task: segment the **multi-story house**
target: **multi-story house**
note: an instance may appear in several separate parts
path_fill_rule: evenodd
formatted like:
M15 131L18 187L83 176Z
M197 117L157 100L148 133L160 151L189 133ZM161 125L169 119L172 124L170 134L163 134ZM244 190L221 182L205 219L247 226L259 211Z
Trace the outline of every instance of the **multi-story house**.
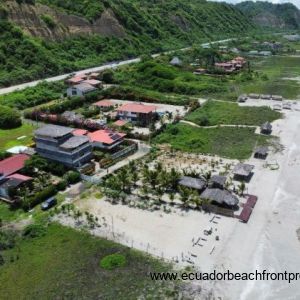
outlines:
M91 160L92 156L92 144L87 136L74 136L73 133L74 129L68 127L53 125L47 125L35 131L36 151L41 156L54 161L59 162L69 167L74 168L80 167Z
M152 105L146 105L139 103L127 103L129 104L125 104L118 108L117 113L118 118L122 120L127 120L135 124L142 126L146 126L148 125L154 120L155 116L156 106Z

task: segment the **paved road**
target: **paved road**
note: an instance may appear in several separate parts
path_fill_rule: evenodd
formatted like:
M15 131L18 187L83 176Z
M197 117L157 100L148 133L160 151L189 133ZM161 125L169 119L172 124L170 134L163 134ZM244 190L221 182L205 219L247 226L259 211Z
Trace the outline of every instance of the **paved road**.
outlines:
M17 90L21 90L26 88L29 87L33 87L42 82L43 81L51 82L63 80L75 73L76 74L83 74L93 72L97 72L109 69L113 69L121 66L139 62L141 58L136 58L127 60L115 63L110 63L96 67L78 71L73 73L69 73L41 80L38 80L9 87L0 89L0 95L10 93ZM202 44L204 47L209 45L210 44L224 43L233 40L233 38L222 40ZM175 51L179 51L177 50L172 50L174 51L170 51L151 55L154 58L159 56L162 54L169 54L174 52ZM190 49L190 47L186 48L183 48L178 50L180 51L184 51Z

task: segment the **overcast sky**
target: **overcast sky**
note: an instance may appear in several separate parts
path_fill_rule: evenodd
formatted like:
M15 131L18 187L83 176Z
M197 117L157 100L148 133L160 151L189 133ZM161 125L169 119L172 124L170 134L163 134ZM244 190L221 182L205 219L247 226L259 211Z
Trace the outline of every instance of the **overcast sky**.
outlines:
M300 8L300 0L270 0L267 2L278 3L285 3L289 2L294 4ZM242 2L241 0L225 0L225 2L235 3ZM213 0L215 1L224 2L224 0Z

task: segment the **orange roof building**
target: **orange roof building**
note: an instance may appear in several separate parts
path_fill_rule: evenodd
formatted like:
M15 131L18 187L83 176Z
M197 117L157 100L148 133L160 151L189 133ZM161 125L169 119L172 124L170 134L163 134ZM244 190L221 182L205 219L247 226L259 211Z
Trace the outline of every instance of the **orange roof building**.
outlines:
M103 129L105 130L100 130L90 133L87 134L87 135L95 148L110 150L121 144L124 140L125 135L127 134L117 132L109 129Z
M99 101L95 103L93 103L93 106L99 107L101 109L107 110L114 107L117 104L113 101L108 99L104 99L104 100Z
M138 125L145 126L149 125L154 119L154 114L156 111L157 107L153 105L148 105L140 103L127 103L118 108L118 111L117 109L119 119L124 120L126 120Z

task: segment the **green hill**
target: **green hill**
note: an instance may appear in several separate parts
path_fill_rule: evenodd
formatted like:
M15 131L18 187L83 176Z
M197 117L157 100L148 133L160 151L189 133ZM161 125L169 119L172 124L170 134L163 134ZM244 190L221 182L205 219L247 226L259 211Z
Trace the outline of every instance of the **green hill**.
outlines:
M98 65L104 62L136 56L145 53L174 49L210 40L241 35L251 31L255 28L252 22L239 10L233 6L222 3L214 3L201 0L167 0L163 1L113 0L90 0L86 1L76 0L6 0L2 0L0 8L0 86L8 86L19 82L32 80L82 68Z
M274 4L267 2L263 2L259 1L255 2L250 1L246 1L238 4L235 6L247 15L252 18L253 22L263 27L268 27L280 29L300 29L300 10L294 5L290 3L278 4Z

